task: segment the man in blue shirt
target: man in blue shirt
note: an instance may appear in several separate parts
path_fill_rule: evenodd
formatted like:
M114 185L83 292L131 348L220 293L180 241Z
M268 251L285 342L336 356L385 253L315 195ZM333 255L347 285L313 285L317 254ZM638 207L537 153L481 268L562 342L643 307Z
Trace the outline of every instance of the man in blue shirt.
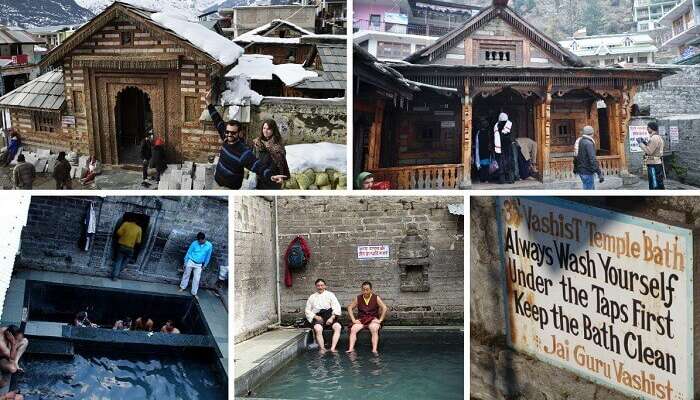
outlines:
M198 239L191 244L184 258L184 265L185 269L180 286L180 291L184 291L187 287L189 282L190 276L192 273L192 282L191 293L196 299L201 274L202 270L208 265L213 251L213 247L211 243L205 240L205 233L199 232L196 237Z

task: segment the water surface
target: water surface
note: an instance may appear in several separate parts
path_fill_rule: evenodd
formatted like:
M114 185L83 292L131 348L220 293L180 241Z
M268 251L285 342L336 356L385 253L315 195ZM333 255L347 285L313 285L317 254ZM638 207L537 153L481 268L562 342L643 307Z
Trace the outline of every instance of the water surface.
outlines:
M462 333L419 335L397 334L385 335L380 345L380 355L372 355L367 336L361 337L355 353L346 354L347 343L341 340L339 352L321 354L316 350L306 351L286 365L253 393L251 397L316 400L321 399L365 400L371 399L396 400L416 399L447 400L463 399L464 387L464 341Z
M76 354L73 359L34 356L26 355L20 362L26 372L17 375L19 388L27 400L64 399L87 399L92 400L115 399L156 399L160 400L171 399L194 400L198 399L217 400L227 398L227 388L220 383L209 363L203 361L183 358L158 356L156 361L152 356L147 357L92 356Z

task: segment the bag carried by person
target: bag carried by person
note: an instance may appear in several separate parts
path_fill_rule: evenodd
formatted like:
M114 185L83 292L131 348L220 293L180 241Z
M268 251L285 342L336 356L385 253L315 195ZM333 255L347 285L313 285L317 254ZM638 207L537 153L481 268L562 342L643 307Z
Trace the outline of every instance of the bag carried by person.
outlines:
M494 174L498 171L500 167L498 163L495 158L492 158L491 162L489 166L489 172L490 174Z

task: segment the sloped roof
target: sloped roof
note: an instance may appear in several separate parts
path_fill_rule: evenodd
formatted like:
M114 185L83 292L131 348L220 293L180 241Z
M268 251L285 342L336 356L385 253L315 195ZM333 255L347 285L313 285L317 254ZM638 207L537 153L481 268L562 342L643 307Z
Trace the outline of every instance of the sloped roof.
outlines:
M347 74L347 47L346 43L317 43L314 49L305 63L304 67L308 68L313 66L316 55L320 58L321 64L321 70L317 71L319 76L308 78L301 82L292 86L299 89L326 90L345 90L347 83L346 78Z
M654 41L648 34L624 34L602 35L590 36L578 38L573 38L558 42L564 47L579 56L589 56L609 54L622 54L644 52L653 52L657 51ZM629 38L631 42L631 46L625 46L625 42Z
M19 44L35 44L44 43L41 41L25 30L19 29L14 29L2 26L0 26L0 45Z
M52 49L41 62L40 65L43 69L58 62L68 53L78 46L85 40L104 26L119 13L126 14L136 19L144 22L147 26L171 35L174 39L191 48L197 53L206 58L222 66L227 66L220 62L217 56L210 51L194 42L192 37L181 34L160 22L154 18L162 14L157 11L118 1L115 1L101 13L84 25L77 31L66 39L62 44ZM225 38L213 31L208 30L197 22L191 22L181 21L185 24L200 27L211 36L212 41L218 41ZM229 41L231 46L238 46L234 43Z
M65 103L63 70L56 70L48 72L10 92L0 98L0 107L26 108L59 111Z
M233 39L234 42L248 43L251 42L284 43L299 43L299 37L289 38L281 38L277 36L269 35L269 32L280 27L286 27L296 32L301 36L313 35L314 33L286 20L276 19L269 23L244 33Z
M539 46L557 59L561 63L568 66L585 66L585 62L537 29L531 24L519 16L516 12L506 5L500 5L495 3L490 6L484 8L477 14L460 26L445 35L432 44L408 56L405 61L412 63L427 63L445 53L459 42L464 40L464 38L488 22L496 18L501 18L529 37Z

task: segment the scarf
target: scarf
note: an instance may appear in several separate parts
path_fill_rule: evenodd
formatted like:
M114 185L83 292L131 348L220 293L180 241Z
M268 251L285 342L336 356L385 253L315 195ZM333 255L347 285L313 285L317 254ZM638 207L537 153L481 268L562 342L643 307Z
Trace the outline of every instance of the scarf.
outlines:
M502 153L501 146L501 140L500 136L501 134L505 135L510 134L512 127L512 122L508 120L504 126L502 131L499 131L498 122L494 127L494 145L495 151L498 155Z

